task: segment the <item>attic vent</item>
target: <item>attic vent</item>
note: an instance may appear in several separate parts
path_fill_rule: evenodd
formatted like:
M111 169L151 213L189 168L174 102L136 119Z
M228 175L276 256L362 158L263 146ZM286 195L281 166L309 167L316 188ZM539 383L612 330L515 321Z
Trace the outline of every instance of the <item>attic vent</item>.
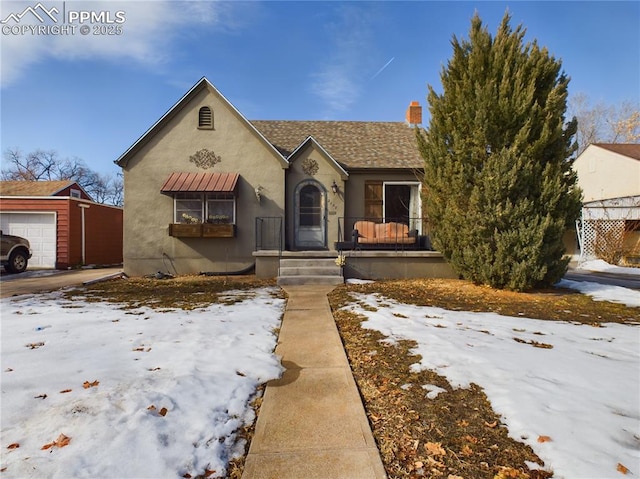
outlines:
M202 129L213 129L213 113L209 107L205 106L200 108L199 113L199 120L198 127Z

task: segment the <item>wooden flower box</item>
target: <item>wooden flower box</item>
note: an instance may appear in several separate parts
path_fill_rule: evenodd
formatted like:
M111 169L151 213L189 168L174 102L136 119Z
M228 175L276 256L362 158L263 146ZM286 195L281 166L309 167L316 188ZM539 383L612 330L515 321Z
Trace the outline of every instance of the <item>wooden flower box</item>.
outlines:
M190 224L174 223L169 225L169 235L175 237L202 237L202 224Z
M224 237L231 238L236 236L236 225L232 224L216 224L206 223L202 225L202 237L208 238L215 237Z

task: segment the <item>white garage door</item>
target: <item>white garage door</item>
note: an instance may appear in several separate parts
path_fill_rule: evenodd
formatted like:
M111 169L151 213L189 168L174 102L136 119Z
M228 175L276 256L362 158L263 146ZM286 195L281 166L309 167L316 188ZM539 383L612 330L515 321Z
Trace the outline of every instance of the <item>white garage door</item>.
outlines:
M12 213L2 212L0 215L0 227L4 233L23 237L29 240L33 257L29 260L28 269L41 268L55 268L56 256L56 214L52 212L42 213Z

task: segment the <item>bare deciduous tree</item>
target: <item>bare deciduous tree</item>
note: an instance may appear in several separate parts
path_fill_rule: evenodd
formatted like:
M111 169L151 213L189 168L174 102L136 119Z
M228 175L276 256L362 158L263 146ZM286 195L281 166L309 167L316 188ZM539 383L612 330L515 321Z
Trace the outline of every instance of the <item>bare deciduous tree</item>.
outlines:
M636 143L640 141L640 106L630 101L624 101L617 105L607 105L602 102L592 105L587 95L581 93L572 97L569 101L569 116L575 116L578 121L578 130L576 136L576 140L578 144L578 156L590 143Z
M121 173L115 177L98 173L90 169L82 159L76 157L72 158L60 158L57 152L53 150L44 150L38 149L26 154L22 153L18 148L5 150L1 176L3 180L45 181L62 180L72 180L77 182L96 202L121 206L123 202L123 185Z

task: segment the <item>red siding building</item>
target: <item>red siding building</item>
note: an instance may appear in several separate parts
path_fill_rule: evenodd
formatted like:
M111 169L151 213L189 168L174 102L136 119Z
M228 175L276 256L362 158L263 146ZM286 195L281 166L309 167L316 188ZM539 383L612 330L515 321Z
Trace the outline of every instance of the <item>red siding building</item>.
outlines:
M87 193L75 182L63 181L40 182L22 181L1 181L0 186L0 228L4 233L25 237L30 241L33 256L29 263L29 269L47 268L64 269L93 264L98 265L122 264L123 238L123 210L119 207L95 203Z

